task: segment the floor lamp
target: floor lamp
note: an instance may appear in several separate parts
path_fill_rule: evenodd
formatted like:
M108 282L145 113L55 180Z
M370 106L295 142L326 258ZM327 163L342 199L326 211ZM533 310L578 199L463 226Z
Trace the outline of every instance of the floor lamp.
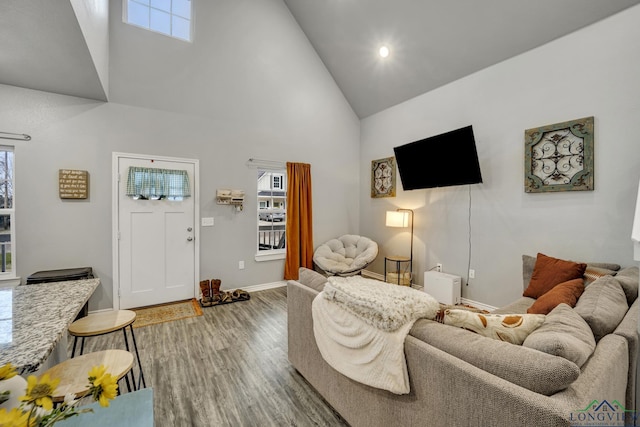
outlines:
M414 211L410 209L403 209L399 208L394 211L386 211L386 226L391 227L398 227L405 228L410 225L411 229L410 251L409 266L409 274L410 272L409 282L410 286L412 278L413 255L414 217ZM398 265L397 272L400 276L400 270ZM386 260L385 262L385 271L386 269Z

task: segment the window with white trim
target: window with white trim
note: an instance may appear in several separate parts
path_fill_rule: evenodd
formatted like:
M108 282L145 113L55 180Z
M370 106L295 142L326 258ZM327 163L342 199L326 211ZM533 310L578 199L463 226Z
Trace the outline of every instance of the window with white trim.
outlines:
M13 147L7 146L0 146L0 278L12 278L16 276L15 269L16 261L13 249L13 242L15 242L15 224L14 179L14 152Z
M280 174L272 174L272 188L274 189L278 189L282 190L284 189L283 184L283 176Z
M276 259L284 257L285 249L286 199L286 170L266 170L258 169L257 181L258 230L257 235L258 257L265 257L262 259Z
M190 41L192 32L191 28L192 16L191 0L123 0L123 18L126 23L140 27L186 41Z

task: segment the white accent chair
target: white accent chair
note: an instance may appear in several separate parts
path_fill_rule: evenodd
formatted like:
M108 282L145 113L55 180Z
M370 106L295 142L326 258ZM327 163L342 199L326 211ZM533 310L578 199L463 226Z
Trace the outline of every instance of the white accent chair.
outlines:
M377 243L366 237L355 235L344 235L338 238L330 240L316 248L314 253L313 260L317 268L326 275L350 276L358 274L377 257L378 251L378 247Z

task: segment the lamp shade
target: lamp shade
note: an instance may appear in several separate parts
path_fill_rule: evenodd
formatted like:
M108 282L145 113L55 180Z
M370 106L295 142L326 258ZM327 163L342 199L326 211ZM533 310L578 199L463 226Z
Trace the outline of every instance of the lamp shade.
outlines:
M386 226L391 227L409 227L409 212L403 211L386 211Z

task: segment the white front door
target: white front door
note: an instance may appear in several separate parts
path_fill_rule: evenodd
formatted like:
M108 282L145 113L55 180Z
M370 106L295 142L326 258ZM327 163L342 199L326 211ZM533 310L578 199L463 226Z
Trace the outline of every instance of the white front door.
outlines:
M114 295L114 300L119 297L119 304L113 305L122 309L146 306L188 299L196 297L196 240L195 194L197 190L195 180L197 165L196 161L163 160L122 155L116 155L118 179L116 233L117 249L117 276L118 294ZM192 196L177 200L136 200L126 195L128 171L130 166L179 170L186 170L189 177Z

